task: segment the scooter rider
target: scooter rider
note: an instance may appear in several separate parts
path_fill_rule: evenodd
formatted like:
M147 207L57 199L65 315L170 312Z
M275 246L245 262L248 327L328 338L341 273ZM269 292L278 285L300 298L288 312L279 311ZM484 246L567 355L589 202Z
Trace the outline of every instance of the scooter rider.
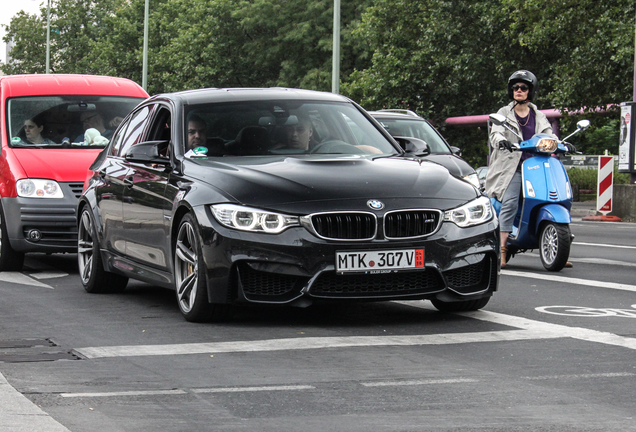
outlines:
M494 198L502 203L499 215L501 241L501 267L506 266L506 246L509 235L512 231L513 223L517 212L522 183L521 168L521 163L532 155L519 151L512 151L512 145L520 142L519 138L502 126L493 125L490 132L489 139L490 150L489 167L486 178L485 191L490 198ZM542 133L553 134L551 125L546 116L531 102L535 97L538 86L538 80L532 72L525 70L518 70L511 75L508 81L508 95L513 101L499 110L498 114L506 116L510 125L526 140L530 139L535 133Z

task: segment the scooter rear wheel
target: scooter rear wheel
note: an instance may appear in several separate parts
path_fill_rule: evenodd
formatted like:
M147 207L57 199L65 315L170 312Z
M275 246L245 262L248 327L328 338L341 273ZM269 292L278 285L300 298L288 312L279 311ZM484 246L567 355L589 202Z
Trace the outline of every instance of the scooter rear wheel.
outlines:
M569 225L565 224L560 224L549 222L542 226L540 237L540 255L542 263L545 269L549 271L559 271L563 269L569 257L571 242L571 235Z

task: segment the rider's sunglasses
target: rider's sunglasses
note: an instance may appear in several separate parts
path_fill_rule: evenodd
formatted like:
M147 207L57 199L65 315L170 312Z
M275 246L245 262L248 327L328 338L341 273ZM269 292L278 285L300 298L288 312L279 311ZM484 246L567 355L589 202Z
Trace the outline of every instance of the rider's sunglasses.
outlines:
M516 84L512 86L512 89L515 91L520 90L524 92L529 90L529 88L527 85L521 84Z

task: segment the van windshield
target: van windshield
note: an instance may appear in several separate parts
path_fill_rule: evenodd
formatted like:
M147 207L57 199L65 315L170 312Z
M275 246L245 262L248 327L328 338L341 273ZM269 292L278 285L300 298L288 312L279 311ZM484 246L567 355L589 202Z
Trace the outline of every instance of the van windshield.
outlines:
M8 141L11 147L45 148L49 147L80 148L105 147L118 125L137 104L144 100L143 98L84 95L73 95L71 96L35 96L11 98L7 104L7 125Z

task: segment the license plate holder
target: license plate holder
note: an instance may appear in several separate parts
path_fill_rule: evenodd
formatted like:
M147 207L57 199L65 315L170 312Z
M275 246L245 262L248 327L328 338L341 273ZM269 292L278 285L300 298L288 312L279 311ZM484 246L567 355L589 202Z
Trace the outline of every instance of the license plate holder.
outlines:
M424 248L410 249L365 251L337 251L335 261L336 272L340 274L353 273L365 273L374 274L389 273L402 271L425 270L425 257Z

